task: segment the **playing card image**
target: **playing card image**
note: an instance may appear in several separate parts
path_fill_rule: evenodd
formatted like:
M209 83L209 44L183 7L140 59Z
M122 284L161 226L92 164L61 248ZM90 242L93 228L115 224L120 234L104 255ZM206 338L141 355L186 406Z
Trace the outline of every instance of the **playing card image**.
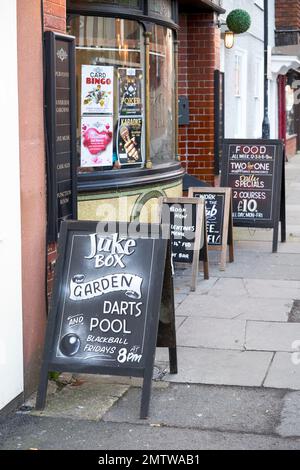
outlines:
M141 115L143 111L142 106L142 85L143 73L142 69L124 68L118 68L119 92L119 116L132 116Z
M82 101L81 105L82 109L82 114L113 114L113 94L114 72L114 68L110 66L98 66L82 65Z

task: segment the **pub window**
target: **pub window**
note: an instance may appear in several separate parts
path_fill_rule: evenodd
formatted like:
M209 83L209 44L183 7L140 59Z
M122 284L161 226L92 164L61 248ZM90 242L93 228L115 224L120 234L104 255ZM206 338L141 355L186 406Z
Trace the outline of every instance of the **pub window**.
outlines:
M175 158L175 119L174 115L175 99L174 55L173 50L173 34L171 30L157 25L153 25L150 46L150 92L151 114L151 136L150 140L151 158L153 164L163 163L171 160Z
M69 32L76 37L77 117L77 149L80 173L142 168L146 167L145 118L145 46L144 29L138 21L115 18L76 15L70 17ZM151 29L150 50L150 149L152 165L165 164L175 159L175 89L173 35L172 29L153 24ZM140 4L136 1L126 1L126 5ZM112 0L103 3L114 4Z

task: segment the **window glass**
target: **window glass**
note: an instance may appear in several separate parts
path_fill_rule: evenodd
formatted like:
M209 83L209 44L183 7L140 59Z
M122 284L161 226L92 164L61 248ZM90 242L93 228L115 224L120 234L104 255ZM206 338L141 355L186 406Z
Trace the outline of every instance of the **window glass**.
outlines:
M168 18L172 18L172 9L171 0L149 0L149 12L152 13Z
M143 38L142 29L138 22L128 20L108 18L83 16L76 16L71 19L70 31L76 38L77 53L76 57L77 77L77 107L78 111L77 148L79 156L79 172L103 171L104 170L144 166L144 109Z
M175 82L174 63L173 40L173 34L170 29L156 25L152 25L152 34L150 48L150 91L151 113L151 135L150 139L151 153L151 159L154 164L165 163L175 158L175 118L174 114L175 106Z
M136 8L136 9L140 8L140 0L83 0L87 3L90 3L108 5L123 6L121 7ZM82 0L69 0L68 3L74 4L78 3L82 3Z

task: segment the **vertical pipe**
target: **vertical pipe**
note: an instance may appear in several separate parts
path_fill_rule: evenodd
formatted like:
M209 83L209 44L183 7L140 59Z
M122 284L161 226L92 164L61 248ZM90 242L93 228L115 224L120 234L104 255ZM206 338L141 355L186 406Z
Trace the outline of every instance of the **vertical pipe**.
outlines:
M179 41L175 39L174 44L174 53L175 83L175 156L176 160L180 161L179 150L179 144L178 140L179 136L178 128L179 114L179 109L178 82L178 78L179 68L178 63L179 45Z
M145 41L145 135L145 153L146 151L145 158L146 168L151 170L152 166L150 148L150 44L151 32L147 31L144 33Z
M268 20L269 16L268 11L268 0L264 0L264 118L262 126L262 135L263 139L270 139L270 127L269 114L268 116L269 110L269 94L268 71L268 47L269 43L268 30Z

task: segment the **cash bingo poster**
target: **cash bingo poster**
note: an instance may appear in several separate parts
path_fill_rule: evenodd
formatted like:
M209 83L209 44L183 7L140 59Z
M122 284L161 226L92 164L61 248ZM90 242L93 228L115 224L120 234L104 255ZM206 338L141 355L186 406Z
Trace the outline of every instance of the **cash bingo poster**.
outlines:
M76 365L81 364L81 371L85 366L104 367L144 368L150 324L155 317L158 325L163 277L166 255L167 241L156 238L141 238L138 234L133 236L122 234L118 230L107 233L96 233L97 222L74 222L65 224L61 244L65 244L63 267L58 275L56 289L54 293L54 308L57 312L54 344L50 347L52 364L73 364L75 371Z
M113 166L113 116L83 116L81 120L81 167L98 167Z
M117 143L118 155L119 160L121 164L127 164L142 163L142 142L143 122L141 117L132 117L130 118L124 117L119 118L118 133Z
M88 114L113 114L114 110L114 67L110 66L98 66L82 65L82 89L81 96L82 100L81 105L81 115Z

